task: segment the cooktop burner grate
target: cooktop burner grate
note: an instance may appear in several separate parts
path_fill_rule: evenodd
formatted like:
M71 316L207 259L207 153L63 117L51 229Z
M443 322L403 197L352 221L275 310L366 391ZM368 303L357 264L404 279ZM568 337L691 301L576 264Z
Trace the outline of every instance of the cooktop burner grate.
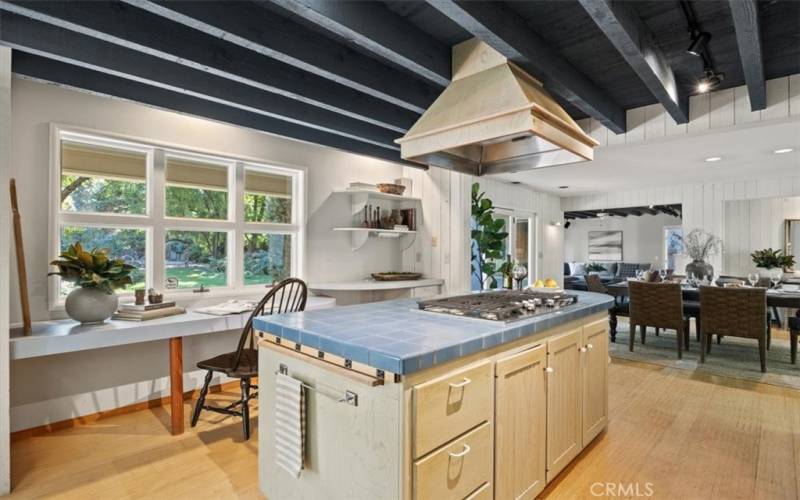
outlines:
M507 322L530 318L539 315L544 314L577 303L577 296L559 291L550 292L532 291L520 291L502 290L504 291L488 292L436 299L418 301L419 309L429 312L448 314L465 317Z

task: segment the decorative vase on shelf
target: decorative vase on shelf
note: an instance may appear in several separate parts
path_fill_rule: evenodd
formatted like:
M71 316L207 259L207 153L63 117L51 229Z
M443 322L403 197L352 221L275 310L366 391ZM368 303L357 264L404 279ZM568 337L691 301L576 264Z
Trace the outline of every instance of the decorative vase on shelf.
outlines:
M712 265L704 261L698 260L694 260L687 264L685 269L686 273L686 276L693 275L698 278L703 278L709 276L714 276L714 269Z
M65 303L65 307L67 315L74 320L84 324L97 324L105 321L112 316L117 309L118 305L118 297L116 293L110 293L98 288L88 288L78 287L68 294Z

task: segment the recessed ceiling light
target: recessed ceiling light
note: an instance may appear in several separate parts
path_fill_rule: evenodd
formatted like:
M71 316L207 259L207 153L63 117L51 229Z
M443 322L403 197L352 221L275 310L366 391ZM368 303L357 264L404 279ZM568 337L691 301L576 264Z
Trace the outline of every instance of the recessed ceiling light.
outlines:
M566 189L570 187L566 185L562 185L557 187L559 188L557 189Z
M722 157L717 156L715 157L711 157L705 158L704 162L716 162L722 160Z
M788 153L793 151L793 148L784 148L780 149L777 149L772 152L775 154L781 154Z

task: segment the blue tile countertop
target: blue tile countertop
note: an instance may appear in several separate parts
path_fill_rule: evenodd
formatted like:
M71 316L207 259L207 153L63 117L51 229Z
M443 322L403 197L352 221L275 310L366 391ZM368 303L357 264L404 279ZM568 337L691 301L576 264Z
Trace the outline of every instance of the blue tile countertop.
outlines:
M552 328L561 324L609 309L613 304L613 297L603 294L571 291L579 296L577 304L551 313L509 323L463 318L451 315L420 311L414 299L403 299L287 314L257 317L254 321L254 328L302 345L394 373L405 374L417 371Z

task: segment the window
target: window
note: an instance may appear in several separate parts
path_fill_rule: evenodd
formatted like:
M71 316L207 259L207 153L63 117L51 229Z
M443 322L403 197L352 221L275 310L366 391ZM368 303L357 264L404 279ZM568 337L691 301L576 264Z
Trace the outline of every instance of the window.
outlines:
M144 151L128 150L97 145L93 145L65 140L61 144L61 168L60 179L61 191L60 196L61 210L68 212L111 213L144 215L146 211L147 193L147 155Z
M56 186L51 207L56 233L52 235L50 247L54 257L70 244L79 242L86 248L101 248L135 266L132 285L118 293L130 293L137 288L164 289L166 280L177 281L178 289L169 294L190 293L201 286L224 293L235 293L259 290L289 276L302 276L304 172L299 169L282 167L117 138L53 126L55 154L51 183ZM51 307L57 306L70 291L69 284L53 279L50 295Z
M219 220L228 220L228 184L229 170L228 166L208 163L169 156L166 161L166 177L165 204L167 217Z
M292 180L290 176L272 174L249 168L245 168L245 221L253 222L291 223L292 217Z

